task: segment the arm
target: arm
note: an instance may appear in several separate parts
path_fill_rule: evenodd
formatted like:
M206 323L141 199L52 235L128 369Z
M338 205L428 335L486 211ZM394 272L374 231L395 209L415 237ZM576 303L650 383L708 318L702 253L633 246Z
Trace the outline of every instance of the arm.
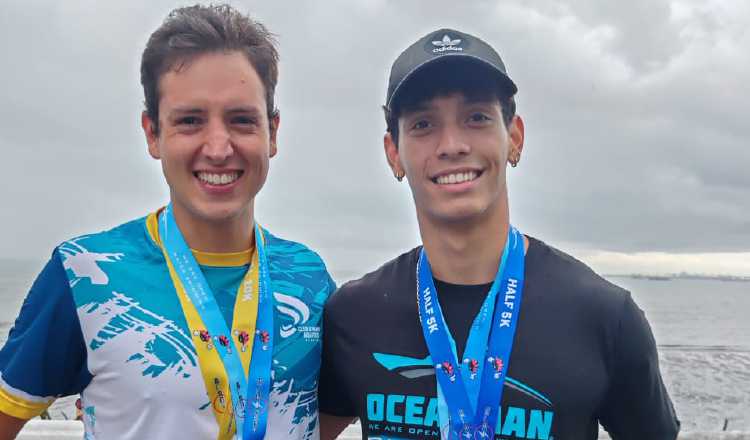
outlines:
M0 440L10 440L15 439L18 433L27 421L25 420L16 418L5 414L0 411Z
M339 359L336 355L340 343L341 331L337 326L336 311L337 307L334 293L327 303L324 312L322 364L321 362L320 378L318 390L319 400L320 440L333 440L345 430L347 426L356 420L356 411L350 400L349 391L343 383L340 372Z
M333 440L345 430L347 426L355 422L357 418L336 416L323 413L320 413L319 417L320 419L320 440ZM0 440L4 440L1 437Z
M615 330L614 337L609 389L600 409L600 422L614 440L674 440L677 436L680 425L660 373L656 345L650 327L642 310L639 309L628 293L621 309L618 326Z
M0 422L0 439L13 438L26 420L36 417L49 407L56 397L80 393L91 377L86 366L86 350L69 283L57 250L34 283L22 306L19 314L5 344L0 350L0 414L4 415Z

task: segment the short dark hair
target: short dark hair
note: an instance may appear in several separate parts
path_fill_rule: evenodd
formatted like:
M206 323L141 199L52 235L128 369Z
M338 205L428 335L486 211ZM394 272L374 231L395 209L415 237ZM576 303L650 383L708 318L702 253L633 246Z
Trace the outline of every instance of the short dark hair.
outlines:
M159 79L166 72L172 69L180 69L196 57L206 53L240 51L245 55L258 74L265 88L265 96L269 119L275 115L274 94L278 76L278 55L275 38L264 25L254 20L228 5L196 5L172 10L160 27L152 33L142 55L141 66L141 81L144 91L146 113L153 123L155 132L159 132Z
M516 111L516 105L513 92L509 91L506 85L498 80L497 73L485 67L461 61L457 62L452 60L424 67L405 83L397 98L392 104L391 108L383 107L387 129L397 147L399 137L398 120L402 114L438 96L446 96L459 91L470 100L495 99L499 101L505 126L509 127Z

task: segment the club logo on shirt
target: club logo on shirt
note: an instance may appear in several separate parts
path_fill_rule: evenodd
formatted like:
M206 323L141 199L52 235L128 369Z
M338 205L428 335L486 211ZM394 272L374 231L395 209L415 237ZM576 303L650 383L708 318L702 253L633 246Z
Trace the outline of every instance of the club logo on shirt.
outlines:
M306 325L311 315L309 307L301 300L293 296L277 292L274 292L274 297L277 303L277 310L282 316L282 322L280 330L280 334L281 338L285 339L299 332L301 333L305 341L318 342L320 339L320 326L316 326Z
M440 432L449 430L447 424L441 427L437 398L420 395L368 393L366 397L367 417L360 422L369 439L379 438L385 439L400 434L407 434L411 437L433 440L439 440L441 436ZM528 408L510 405L499 409L498 419L494 429L494 433L504 439L553 440L552 430L555 413L551 410L540 408ZM484 422L477 430L471 429L466 432L476 439L488 439L493 438L493 426ZM463 440L467 437L459 437Z
M378 353L373 353L372 355L375 361L387 370L409 379L415 379L426 376L435 374L437 369L429 354L424 358L420 359L396 354ZM541 393L530 386L519 381L507 375L504 387L512 389L544 405L544 407L553 408L552 401ZM495 369L496 365L502 367L502 365L498 365L497 360L502 364L502 360L493 358L491 368ZM440 363L437 368L441 368Z
M367 419L362 421L363 429L367 429L369 438L404 433L420 438L439 440L442 428L448 429L447 425L439 426L438 399L421 395L413 395L370 393L367 397ZM505 387L519 393L525 401L519 405L501 406L497 423L494 432L504 439L525 439L552 440L552 429L555 415L553 402L540 392L528 385L511 377L506 377ZM415 379L442 371L447 374L451 371L456 375L456 369L449 363L434 364L429 354L424 358L415 358L396 354L374 353L372 355L376 362L389 371L410 379ZM497 375L505 366L501 358L488 357L486 368L491 368ZM476 439L492 439L492 426L490 425L474 433ZM467 358L462 363L472 372L478 373L480 361Z

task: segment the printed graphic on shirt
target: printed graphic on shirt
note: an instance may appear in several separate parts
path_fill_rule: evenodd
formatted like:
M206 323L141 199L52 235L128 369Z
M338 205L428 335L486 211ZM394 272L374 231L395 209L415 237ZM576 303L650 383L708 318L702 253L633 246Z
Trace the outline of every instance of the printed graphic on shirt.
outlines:
M122 438L121 433L133 434L126 438L159 438L177 424L197 438L217 438L218 430L185 318L162 256L146 223L155 221L153 214L147 219L139 219L103 233L84 236L63 243L57 250L61 270L54 273L55 280L43 280L52 284L71 286L64 291L72 296L73 308L55 313L55 320L79 323L86 351L84 359L72 360L86 369L90 381L74 392L82 392L86 438ZM267 439L312 439L317 437L317 377L320 364L320 328L324 303L334 286L319 257L302 245L281 239L266 232L274 306L275 339ZM213 291L235 292L248 266L232 264L221 267L201 267ZM25 369L3 367L2 378L11 384L23 383L24 377L47 374L30 366ZM54 331L55 322L28 319L32 326L44 326L43 332ZM220 303L220 309L232 311L234 295L217 295L217 301L227 301L229 306ZM7 386L1 390L23 397L24 389ZM55 390L37 390L29 395L47 396L59 394ZM33 344L40 350L38 341L20 340L18 344ZM233 316L229 313L224 316L230 323ZM40 377L35 383L48 383Z
M363 428L367 430L370 439L440 438L440 430L447 430L447 421L439 421L437 398L415 395L368 393L366 397L367 420L362 422ZM554 418L554 407L552 402L544 395L528 385L508 376L505 383L506 390L511 389L525 396L524 406L509 406L505 408L501 406L495 432L495 440L516 439L529 439L550 440ZM435 367L429 355L422 359L386 353L373 353L373 358L383 367L389 371L409 379L435 375ZM458 368L472 368L473 362L469 360ZM473 433L469 438L474 439Z
M660 439L675 438L679 425L659 373L656 347L645 316L626 291L603 280L582 263L530 236L525 263L524 301L500 405L495 440L519 439L596 440L600 424L615 438ZM360 417L364 439L438 439L441 432L437 401L436 364L430 361L415 302L416 268L421 248L417 247L384 264L378 269L341 287L327 303L320 390L321 411L332 415ZM456 285L443 282L437 286L441 308L456 344L455 352L463 357L471 326L486 297L490 285ZM460 358L460 365L451 365L454 374L467 373L469 385L473 367L477 369L476 380L481 378L478 360Z

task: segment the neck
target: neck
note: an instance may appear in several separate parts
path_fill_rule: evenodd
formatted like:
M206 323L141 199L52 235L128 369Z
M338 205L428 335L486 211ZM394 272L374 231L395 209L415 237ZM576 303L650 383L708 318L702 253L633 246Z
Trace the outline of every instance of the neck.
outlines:
M491 283L496 275L507 239L509 221L507 197L494 209L479 218L468 221L450 222L431 221L418 213L418 219L422 241L435 278L448 283L470 285Z
M245 251L254 245L253 213L253 207L252 203L238 215L220 220L200 218L190 213L178 204L173 203L173 213L177 224L187 244L191 249L211 253L228 253Z

